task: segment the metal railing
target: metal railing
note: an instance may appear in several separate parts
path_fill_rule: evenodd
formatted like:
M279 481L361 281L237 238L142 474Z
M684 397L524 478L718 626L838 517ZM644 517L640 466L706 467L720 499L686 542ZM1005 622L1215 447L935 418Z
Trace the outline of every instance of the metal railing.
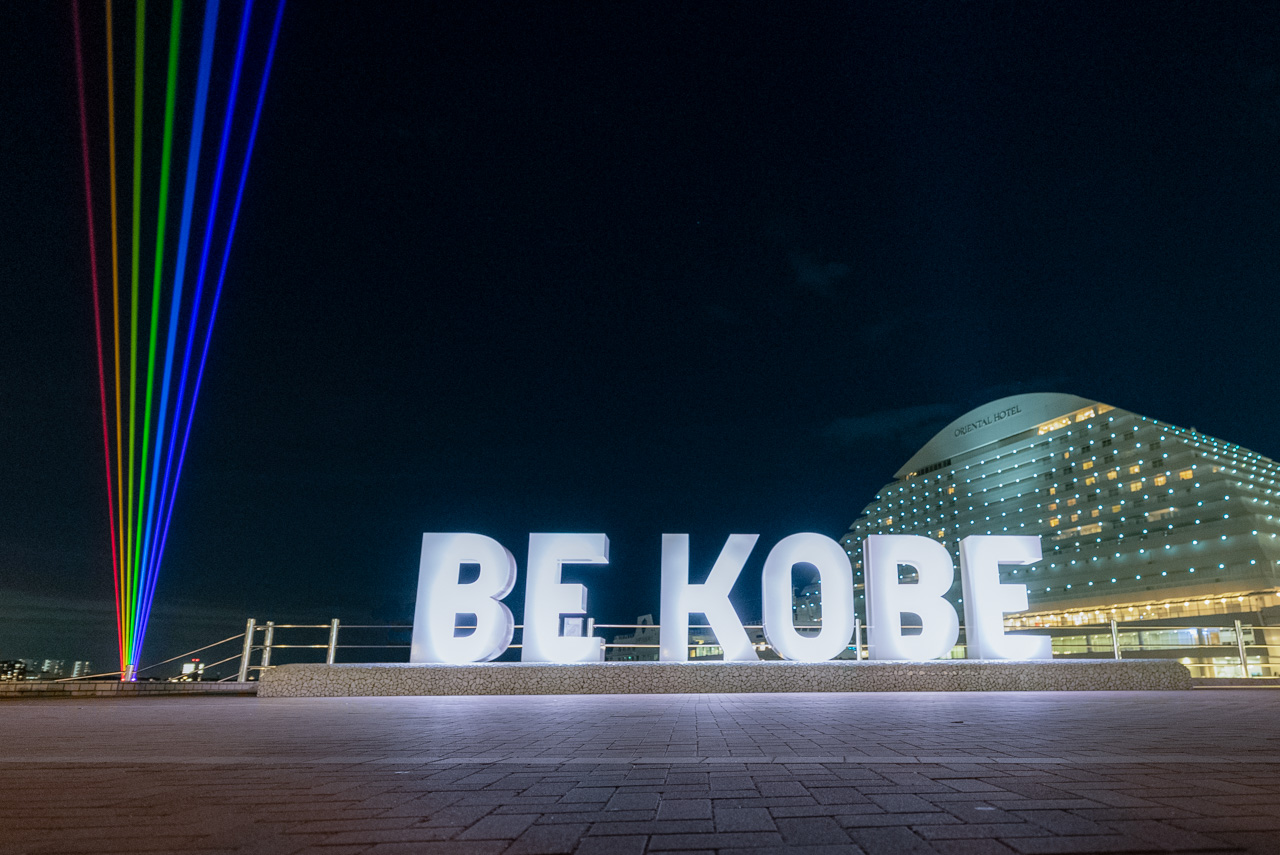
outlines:
M1052 629L1047 632L1052 636L1055 656L1063 658L1094 656L1103 645L1113 658L1175 658L1193 671L1193 676L1214 677L1280 677L1280 627L1252 626L1237 619L1229 626L1179 625L1112 621L1107 624Z
M1224 677L1280 677L1280 627L1249 626L1236 619L1232 626L1177 626L1116 622L1067 628L1009 629L1011 633L1048 634L1053 640L1054 658L1175 658L1193 670L1193 676ZM334 664L339 651L374 650L406 650L411 646L407 641L371 644L340 644L340 633L349 630L375 630L407 633L413 629L408 625L341 624L336 618L327 624L259 624L251 619L246 626L237 679L244 681L272 665L272 650L325 650L324 662ZM613 635L604 645L607 659L620 659L619 652L632 651L639 660L657 660L660 624L599 624L586 620L586 636L602 631ZM694 624L689 627L692 638L687 646L693 659L711 659L721 655L721 649L709 632L711 626ZM326 643L281 643L275 640L276 631L329 630ZM844 658L859 660L868 658L866 626L858 619ZM765 657L777 656L764 638L762 625L744 626L756 650ZM964 640L951 651L951 658L964 658ZM821 624L796 626L802 630L821 630ZM255 650L259 653L257 665L252 662ZM522 644L514 643L509 648L520 649ZM460 631L475 628L459 625Z
M1280 677L1280 627L1254 626L1235 620L1231 626L1180 626L1135 622L1116 622L1065 627L1006 630L1015 633L1045 634L1051 637L1055 658L1174 658L1192 670L1194 677ZM273 665L273 654L279 651L323 650L325 664L335 664L339 652L408 650L411 646L407 639L372 643L339 643L353 632L377 632L405 636L413 629L411 625L343 624L336 618L325 624L287 624L249 619L243 632L138 669L138 674L238 641L238 650L213 662L203 663L205 671L238 660L236 672L219 680L247 682ZM584 634L613 633L604 645L607 660L658 660L660 624L597 624L587 618ZM688 648L692 659L711 660L723 654L708 625L691 624ZM857 619L844 659L868 659L866 625ZM764 658L777 657L759 625L744 626L757 652ZM322 642L302 643L291 639L321 630L328 631ZM120 676L120 671L61 679L57 682ZM951 652L950 658L964 658L965 648L962 640ZM819 631L822 624L796 625L799 630ZM287 643L277 639L277 632L287 633ZM518 650L522 645L516 642L509 647ZM471 626L458 626L459 630L475 629Z

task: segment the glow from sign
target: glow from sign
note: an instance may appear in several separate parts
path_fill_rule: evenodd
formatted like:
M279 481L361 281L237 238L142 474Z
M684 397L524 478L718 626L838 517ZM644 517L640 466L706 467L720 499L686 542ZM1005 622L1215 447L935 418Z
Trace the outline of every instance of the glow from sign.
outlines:
M425 533L423 543L410 658L410 662L460 664L492 660L503 653L511 643L514 631L512 612L500 600L512 591L516 581L516 563L511 553L496 540L482 535L469 533ZM457 636L454 630L460 616L474 617L476 627L469 635ZM461 583L462 565L479 565L479 573L473 581Z
M870 535L864 541L863 549L870 658L886 660L924 660L944 657L955 646L959 633L959 622L955 608L944 598L954 581L954 565L944 545L925 537L913 535ZM922 625L918 635L903 634L903 613L918 616ZM914 584L904 584L899 577L899 568L903 564L915 569L918 578Z
M973 659L1052 659L1051 639L1047 636L1009 636L1004 633L1004 613L1025 611L1029 606L1026 585L1000 583L998 567L1002 564L1028 565L1041 560L1042 554L1039 536L976 536L965 537L960 543L961 576L963 581L967 657Z
M693 585L689 581L689 534L664 534L662 538L660 622L660 661L688 661L689 617L691 613L703 613L715 636L718 644L723 650L724 661L756 661L758 657L729 598L730 591L740 574L758 538L757 534L733 534L728 537L705 582Z
M495 539L472 533L424 533L410 662L461 664L494 660L509 648L515 629L511 611L500 601L514 589L517 572L514 556ZM863 545L870 659L919 661L949 656L960 631L956 610L945 597L956 579L951 556L941 543L916 535L871 535ZM848 648L855 626L854 579L848 557L840 543L819 533L798 533L780 540L766 557L761 578L764 638L784 660L818 663L837 658ZM561 581L565 564L603 565L609 563L609 539L605 534L533 533L529 539L522 649L522 661L566 664L604 661L604 639L595 637L586 618L588 593L585 585ZM688 662L690 614L704 614L727 661L757 661L758 655L729 597L759 537L754 534L730 534L703 584L689 583L689 534L662 535L660 661ZM1038 537L976 536L961 540L962 577L970 659L1049 659L1052 653L1048 637L1004 635L1003 614L1027 609L1027 588L999 581L999 564L1031 564L1042 558ZM821 625L812 636L796 628L792 576L796 565L810 565L818 571ZM915 581L904 581L899 573L903 566L914 570ZM467 565L479 568L472 579Z
M609 541L605 534L536 534L530 534L529 545L523 634L522 661L564 663L604 661L603 638L561 635L560 628L562 616L586 615L587 591L585 585L561 582L563 564L608 564Z
M817 533L798 533L786 537L773 547L766 560L762 575L763 624L766 640L784 659L806 662L820 662L835 658L849 645L854 629L854 609L852 569L846 554L838 542ZM816 635L802 635L794 626L792 571L796 564L810 564L818 570L821 587L823 626Z

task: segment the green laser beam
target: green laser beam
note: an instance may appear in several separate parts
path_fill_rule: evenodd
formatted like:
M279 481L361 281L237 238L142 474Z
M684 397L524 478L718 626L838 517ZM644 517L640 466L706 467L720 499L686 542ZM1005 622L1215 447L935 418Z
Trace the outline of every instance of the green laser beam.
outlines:
M176 90L179 54L182 0L174 0L170 34L162 147L157 230L150 323L140 476L134 553L139 557L139 569L146 569L147 557L143 550L143 525L147 488L148 450L150 446L150 433L164 253ZM136 625L138 617L135 613L133 620Z

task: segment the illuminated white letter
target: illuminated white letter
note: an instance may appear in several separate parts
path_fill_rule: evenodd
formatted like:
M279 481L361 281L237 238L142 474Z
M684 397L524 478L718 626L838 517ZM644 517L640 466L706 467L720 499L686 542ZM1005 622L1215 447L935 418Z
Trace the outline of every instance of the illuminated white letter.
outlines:
M1004 633L1004 613L1025 611L1028 607L1027 587L1023 584L999 582L999 564L1029 565L1042 559L1042 554L1039 536L968 536L960 541L961 576L964 594L967 656L971 659L1052 659L1051 639L1047 636L1009 636Z
M536 534L530 534L526 586L526 591L521 661L564 663L604 661L603 638L561 636L561 615L586 615L587 590L584 585L561 583L562 564L608 564L609 541L605 534Z
M958 638L959 624L955 608L944 598L954 581L954 568L950 555L941 544L926 537L911 535L869 535L863 543L864 573L870 658L885 660L923 660L943 657L953 648ZM919 635L904 635L902 628L902 613L914 614L921 619L922 627ZM916 570L916 584L901 584L899 577L899 565L908 565Z
M516 565L512 554L495 539L472 533L425 533L423 537L419 582L412 637L410 662L457 664L492 660L505 651L512 640L514 623L510 610L499 601L511 591L516 581ZM456 638L454 628L459 615L474 615L476 626L470 635ZM479 564L479 575L475 580L464 584L459 581L463 564Z
M684 662L688 659L689 613L701 613L705 616L727 661L754 661L758 659L739 617L729 599L729 594L759 535L730 534L704 584L689 584L689 536L685 534L664 534L662 542L660 618L660 660Z
M764 634L769 643L783 658L796 661L817 662L833 659L848 647L854 628L854 614L852 570L847 555L839 543L824 535L813 533L797 533L784 538L769 553L762 573L763 613ZM822 618L822 629L814 636L801 635L794 626L793 566L800 563L812 564L819 571Z

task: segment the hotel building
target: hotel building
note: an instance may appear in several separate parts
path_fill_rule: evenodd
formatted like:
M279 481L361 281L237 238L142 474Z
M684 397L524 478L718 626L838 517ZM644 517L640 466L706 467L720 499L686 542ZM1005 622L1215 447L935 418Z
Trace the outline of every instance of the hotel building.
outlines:
M861 540L869 534L918 534L941 540L956 557L960 538L973 534L1041 535L1044 559L1031 567L1001 569L1002 580L1027 584L1030 610L1008 619L1009 628L1066 627L1153 620L1169 624L1228 625L1243 616L1251 627L1280 621L1280 464L1238 445L1102 403L1064 394L1027 394L1002 399L971 411L948 425L915 454L864 510L841 540L853 565L861 603ZM818 617L804 596L797 599L797 611ZM958 574L949 598L959 605L961 596Z

